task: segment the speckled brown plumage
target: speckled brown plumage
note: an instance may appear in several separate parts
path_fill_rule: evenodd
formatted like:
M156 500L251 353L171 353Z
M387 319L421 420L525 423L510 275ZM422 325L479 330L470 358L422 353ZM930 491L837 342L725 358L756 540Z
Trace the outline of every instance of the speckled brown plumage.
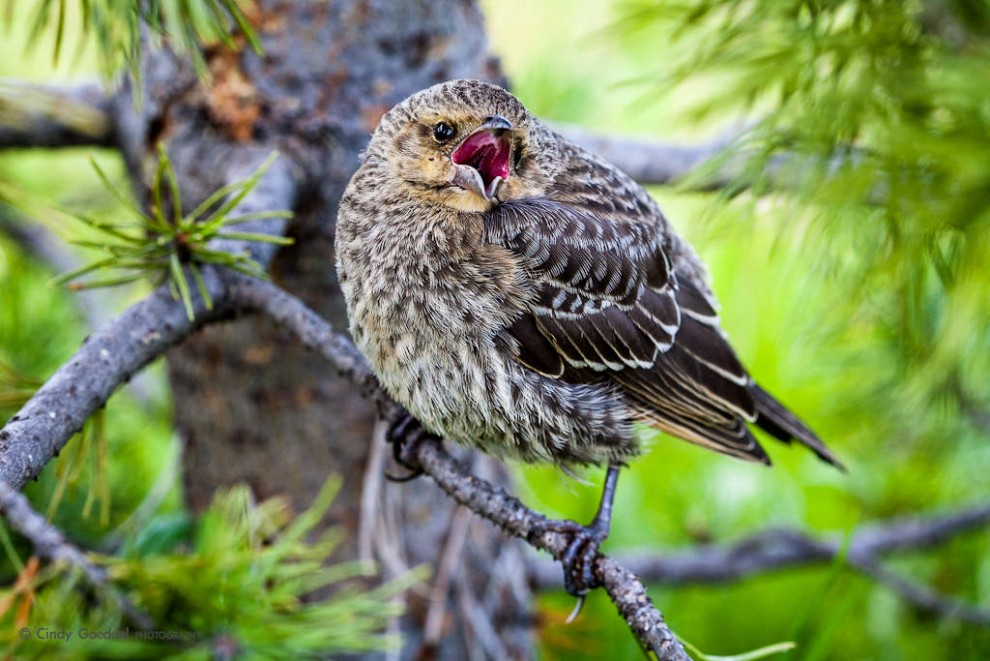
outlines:
M508 92L484 82L461 80L434 86L409 98L384 115L341 202L337 228L337 265L355 340L386 389L433 433L498 456L571 464L618 464L639 453L631 422L640 421L684 439L736 457L770 463L746 425L754 423L783 441L797 440L830 463L838 463L814 433L751 380L722 333L704 266L689 246L676 235L647 191L608 163L570 143L539 122Z

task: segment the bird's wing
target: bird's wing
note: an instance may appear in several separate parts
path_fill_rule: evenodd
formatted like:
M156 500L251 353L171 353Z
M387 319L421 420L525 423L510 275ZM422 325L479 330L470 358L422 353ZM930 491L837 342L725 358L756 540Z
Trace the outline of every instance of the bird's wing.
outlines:
M658 356L652 368L645 370L624 370L611 376L621 385L636 414L651 425L692 442L732 456L769 463L769 459L745 423L757 421L758 411L751 390L753 384L748 374L739 361L718 324L718 318L707 299L689 278L678 281L676 297L683 318L673 346L668 352Z
M521 257L536 286L529 315L524 315L508 332L520 343L518 359L529 367L550 377L561 378L566 367L601 371L651 367L657 354L669 349L680 324L680 312L676 303L672 272L658 232L647 223L609 223L583 209L545 199L525 199L502 204L485 217L486 240L501 245Z
M509 249L520 258L536 287L528 312L504 331L500 339L516 360L545 376L571 381L593 380L607 376L620 386L637 417L652 425L690 441L743 458L767 462L767 457L744 424L755 419L757 411L748 387L752 383L719 329L716 315L706 295L690 279L680 283L667 255L664 237L655 207L638 217L627 213L638 201L621 208L607 198L586 202L571 194L569 203L547 198L512 200L485 214L485 239Z

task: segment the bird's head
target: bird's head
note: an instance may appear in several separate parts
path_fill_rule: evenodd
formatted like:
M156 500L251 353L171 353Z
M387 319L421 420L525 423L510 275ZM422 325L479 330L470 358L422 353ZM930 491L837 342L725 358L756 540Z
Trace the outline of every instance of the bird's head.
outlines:
M369 145L367 154L381 159L389 173L412 195L433 203L468 212L486 211L502 201L539 193L548 180L545 164L551 155L552 141L544 138L546 131L514 96L496 85L474 80L455 80L433 86L413 95L385 114Z

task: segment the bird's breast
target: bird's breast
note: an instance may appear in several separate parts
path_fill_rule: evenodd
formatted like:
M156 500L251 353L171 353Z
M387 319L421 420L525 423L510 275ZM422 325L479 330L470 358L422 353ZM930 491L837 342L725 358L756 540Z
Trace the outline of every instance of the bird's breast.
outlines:
M367 223L340 228L338 251L341 278L355 339L372 363L396 363L393 367L401 367L436 346L457 345L471 350L489 342L520 310L526 295L520 285L519 267L505 255L498 254L498 248L480 243L480 220L474 223L457 216L438 218L418 209L412 209Z

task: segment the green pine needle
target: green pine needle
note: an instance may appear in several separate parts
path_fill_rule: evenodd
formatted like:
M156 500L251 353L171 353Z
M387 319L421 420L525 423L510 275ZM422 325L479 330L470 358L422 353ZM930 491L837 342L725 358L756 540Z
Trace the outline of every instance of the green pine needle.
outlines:
M198 75L205 78L209 71L203 52L206 45L218 42L231 49L238 46L232 35L235 28L254 52L262 53L261 41L237 0L183 0L146 2L141 0L79 0L83 38L91 35L96 44L104 76L109 79L125 68L129 70L136 81L140 82L140 58L142 45L141 26L146 24L154 44L167 38L170 46L180 54L188 56ZM63 55L66 32L67 0L39 0L33 14L30 43L36 43L41 35L51 30L54 34L53 60L57 64Z
M728 656L712 655L706 654L682 638L679 639L685 648L696 661L755 661L787 652L796 648L795 642L784 642L771 645L747 652Z
M95 559L106 566L115 589L124 591L136 606L153 618L156 630L190 633L172 640L143 639L137 635L115 640L74 638L57 642L59 655L71 658L213 658L219 642L227 640L242 658L323 658L363 651L396 649L399 641L385 633L391 620L402 613L401 601L396 598L426 576L418 569L377 587L368 587L375 568L362 562L330 563L342 537L336 529L316 533L338 491L340 479L327 480L311 507L296 515L284 497L258 502L245 485L219 492L195 526L169 515L158 517L133 534L122 555ZM0 589L0 601L8 606L0 614L0 643L16 658L38 658L53 650L52 642L33 636L23 640L17 633L22 626L120 631L128 627L117 601L77 588L78 576L54 564L42 569L32 582L30 595L13 584ZM14 626L24 599L32 599L27 622ZM0 546L13 553L19 567L24 567L0 531Z
M216 191L190 213L183 215L180 189L166 150L160 146L158 165L152 181L150 209L146 212L137 207L129 197L115 186L95 161L90 159L97 175L114 197L123 205L133 219L131 223L112 223L82 215L74 215L78 220L106 237L106 242L87 240L76 241L77 245L103 252L104 256L54 279L55 284L68 284L71 289L77 290L126 284L148 275L154 280L167 283L174 297L181 300L191 320L195 313L190 276L207 309L212 309L212 301L202 277L201 266L207 264L226 267L257 278L267 277L264 270L246 254L236 254L210 249L209 244L216 239L289 245L292 241L286 237L241 231L229 231L227 227L257 220L292 217L290 211L270 211L231 215L235 208L253 189L278 155L275 151L249 176ZM89 279L80 279L91 274L99 274Z

